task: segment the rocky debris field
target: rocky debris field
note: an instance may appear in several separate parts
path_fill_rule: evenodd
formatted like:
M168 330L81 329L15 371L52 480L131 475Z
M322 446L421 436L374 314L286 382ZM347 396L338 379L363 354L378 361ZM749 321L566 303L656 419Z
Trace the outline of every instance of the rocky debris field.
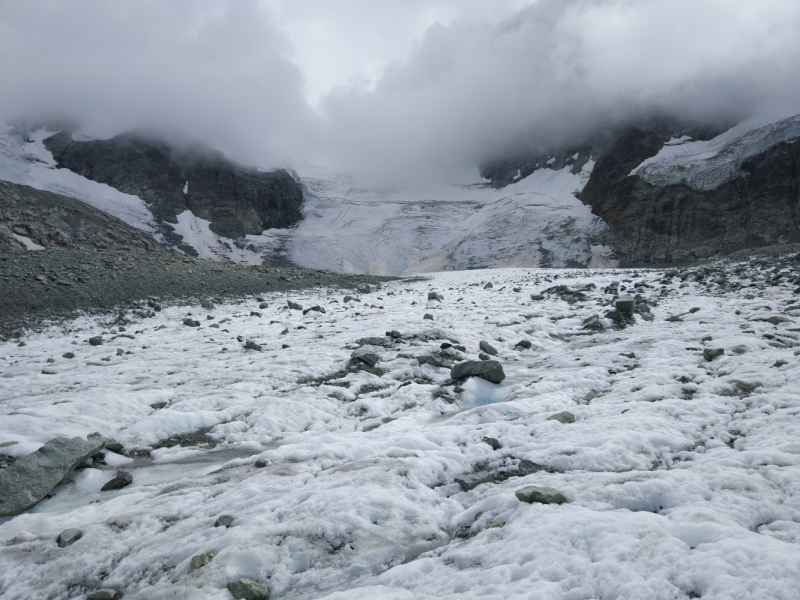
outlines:
M240 295L323 286L354 289L368 285L373 285L386 279L364 275L352 275L309 269L238 265L195 258L163 251L149 252L51 249L39 251L16 251L0 252L0 337L5 338L20 334L27 327L35 326L43 320L73 316L78 312L107 311L113 309L150 315L165 304L190 299L212 303Z
M212 302L80 316L0 343L0 506L34 491L41 497L44 477L33 477L38 465L59 465L42 500L21 502L0 521L0 594L3 598L262 599L568 598L666 599L794 598L800 561L800 290L800 261L793 255L748 257L685 269L571 270L508 269L433 274L428 280L396 280L344 293L320 285L291 290L265 288ZM128 271L112 261L103 271L123 279ZM199 273L196 263L175 260L172 268Z

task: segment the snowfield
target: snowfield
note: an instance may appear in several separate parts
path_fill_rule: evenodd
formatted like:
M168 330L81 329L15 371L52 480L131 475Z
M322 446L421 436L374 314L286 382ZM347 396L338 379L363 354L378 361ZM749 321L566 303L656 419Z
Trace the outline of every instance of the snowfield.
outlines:
M50 497L24 514L0 520L0 596L10 599L80 599L101 586L123 591L125 599L231 599L226 583L242 577L268 583L273 599L797 599L800 572L800 362L791 349L800 343L793 287L772 265L745 263L729 279L664 277L664 271L499 269L488 271L433 273L427 279L392 282L345 303L345 292L325 289L242 298L240 303L167 308L150 318L132 318L123 335L107 321L84 318L0 345L0 451L17 457L57 436L84 436L95 431L121 442L127 455L106 452L106 466L75 471ZM479 341L488 341L498 352L506 378L499 386L473 377L456 390L448 368L419 363L418 355L477 360ZM603 316L613 307L613 281L620 282L619 293L641 294L654 319L620 329ZM550 486L566 493L570 502L562 505L521 503L515 495L523 486ZM374 370L351 365L358 339L381 359ZM465 492L454 478L477 471L494 472L495 480ZM133 473L133 485L101 493L100 488L119 468ZM552 294L530 299L557 284L585 290L571 304ZM81 528L84 537L63 549L54 540L66 528ZM219 552L208 565L190 571L190 557L213 550ZM195 433L194 441L185 446L157 444L175 435ZM326 313L287 309L287 300L325 307ZM517 470L521 459L543 466L527 476ZM567 410L575 415L574 424L548 418ZM725 355L706 361L702 350L724 348ZM584 320L598 314L604 329L584 327ZM232 515L231 528L213 526L220 515ZM104 345L90 347L86 339L100 334ZM260 343L261 351L244 349L244 340ZM443 294L443 301L427 300L430 290ZM201 327L183 325L187 312Z

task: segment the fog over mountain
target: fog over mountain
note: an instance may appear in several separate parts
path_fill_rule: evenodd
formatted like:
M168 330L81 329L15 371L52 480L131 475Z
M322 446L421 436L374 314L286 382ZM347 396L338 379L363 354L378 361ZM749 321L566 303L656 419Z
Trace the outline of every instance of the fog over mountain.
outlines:
M237 1L201 0L120 2L5 1L0 9L1 118L76 124L86 136L103 137L135 129L200 140L247 164L321 169L352 174L371 184L404 184L433 179L453 181L476 176L478 164L518 150L547 152L578 143L602 129L661 115L707 125L729 125L756 112L789 110L800 104L796 66L800 60L800 4L791 0L673 0L405 1Z

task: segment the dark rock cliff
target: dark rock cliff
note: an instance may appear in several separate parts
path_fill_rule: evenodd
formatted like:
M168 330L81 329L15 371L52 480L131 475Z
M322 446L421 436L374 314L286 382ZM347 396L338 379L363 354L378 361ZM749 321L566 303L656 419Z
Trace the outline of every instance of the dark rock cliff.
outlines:
M53 248L155 251L161 247L149 234L132 227L118 219L75 199L0 180L0 249L25 249L26 245L13 234L26 237L39 246Z
M222 153L200 146L178 150L162 142L148 140L132 134L123 134L107 140L74 141L69 133L62 132L45 140L45 145L52 153L59 167L66 168L92 180L107 184L123 192L143 198L159 222L177 223L177 215L188 209L196 216L211 222L210 229L221 236L234 239L250 234L261 234L264 229L290 227L300 222L303 197L301 186L284 170L265 172L239 165L225 158Z
M590 205L593 212L608 224L607 244L613 247L622 265L680 263L731 252L739 249L800 241L798 230L800 224L800 143L779 143L744 161L737 177L709 190L698 190L684 184L656 186L630 173L646 159L656 155L671 135L664 132L631 128L623 132L599 157L589 180L580 195L581 200Z

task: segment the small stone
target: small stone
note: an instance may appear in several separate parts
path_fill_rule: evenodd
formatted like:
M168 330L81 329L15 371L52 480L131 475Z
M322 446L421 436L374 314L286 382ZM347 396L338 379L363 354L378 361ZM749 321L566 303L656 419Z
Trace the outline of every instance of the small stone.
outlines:
M615 308L620 312L627 315L633 315L635 308L635 302L634 298L629 295L623 295L618 297L615 303Z
M484 352L489 355L495 356L499 353L493 346L486 341L480 341L479 348Z
M386 332L386 336L390 337L393 339L402 339L402 335L399 331L395 330L391 330L391 331Z
M121 597L119 591L115 589L108 588L104 588L91 593L87 596L87 600L116 600Z
M115 355L120 356L125 354L125 352L123 349L119 348L118 348Z
M233 523L234 517L230 515L221 515L216 521L214 525L216 527L223 527L230 528Z
M82 538L82 530L75 528L71 528L64 531L57 537L56 541L58 546L61 548L67 547Z
M54 375L59 373L54 369L45 367L47 368L42 369L41 373L47 375Z
M183 319L183 323L185 326L194 327L199 327L201 323L188 317Z
M548 417L548 420L554 420L559 422L563 424L570 424L575 422L576 418L574 414L568 411L563 411L565 412L558 413Z
M304 315L311 311L319 312L325 314L326 314L326 310L322 307L318 305L316 305L302 311Z
M262 458L259 459L257 459L254 463L254 467L259 468L264 468L268 466L270 462L266 459Z
M456 380L472 376L480 377L492 383L500 383L506 378L501 365L498 361L489 360L485 361L466 361L455 365L451 370L451 379Z
M92 433L88 434L87 439L96 440L97 438L105 444L104 448L113 452L121 452L123 449L123 445L114 439L108 438L97 432Z
M454 478L456 483L462 487L463 491L469 491L481 484L494 482L494 477L492 473L488 471L480 471L478 472Z
M500 528L504 527L505 523L506 522L495 520L488 522L486 526L486 529L496 528Z
M98 346L103 344L103 340L102 336L96 336L89 338L88 343L93 346Z
M721 348L714 349L707 348L703 352L703 356L706 361L711 362L717 357L724 355L725 351Z
M62 357L68 359L73 359L75 355L71 352L67 352L63 354Z
M259 309L264 309L268 308L268 303L264 302L261 302L259 305Z
M165 408L168 404L166 401L158 401L160 402L153 403L149 405L152 409L159 410Z
M693 314L701 310L699 307L692 307L694 308L690 308L689 311L690 314Z
M428 295L428 300L435 300L441 302L444 300L443 296L437 292L433 291L435 292L429 292Z
M499 441L495 438L489 437L483 437L482 442L487 444L492 447L493 450L498 450L502 448L502 446Z
M269 600L269 588L267 584L262 583L258 583L249 579L239 579L228 583L227 588L236 600Z
M787 361L783 360L777 360L772 366L775 368L777 368L785 365L788 364Z
M528 486L515 492L516 497L522 502L530 503L557 504L569 503L568 497L562 491L549 487Z
M263 315L259 312L257 311L251 311L250 314L250 316L261 318L262 316Z
M682 322L683 320L680 315L672 315L666 320L669 322Z
M369 351L365 348L359 348L351 354L352 358L359 360L364 363L371 367L373 367L380 361L380 357L374 353Z
M545 296L541 294L532 294L531 296L531 300L534 301L541 301L545 299Z
M212 550L207 552L193 556L190 562L190 572L201 568L209 564L218 553L218 550Z
M432 314L426 313L423 317L424 320L434 320L434 318Z
M289 308L289 309L302 311L303 310L303 306L288 299L287 304Z
M101 491L117 490L126 487L132 483L132 475L125 471L118 471L114 478L108 481L101 489Z
M353 296L347 295L343 297L343 302L346 303L353 301L361 301Z
M20 347L25 347L27 344L23 341L21 342L19 342L17 346Z
M532 347L532 343L530 341L522 339L515 346L515 348L529 349Z
M545 470L545 467L527 459L522 459L518 464L517 469L520 475L523 476L535 473L540 471Z
M262 350L262 346L251 340L246 340L245 344L245 348L257 351L261 351Z
M444 367L445 365L444 361L440 358L436 356L430 355L423 355L416 357L419 365L429 364L435 367Z
M607 312L604 317L614 321L618 323L624 323L625 319L624 313L620 311L615 309L615 310Z
M493 284L490 282L484 285L484 289L491 289L493 288Z

